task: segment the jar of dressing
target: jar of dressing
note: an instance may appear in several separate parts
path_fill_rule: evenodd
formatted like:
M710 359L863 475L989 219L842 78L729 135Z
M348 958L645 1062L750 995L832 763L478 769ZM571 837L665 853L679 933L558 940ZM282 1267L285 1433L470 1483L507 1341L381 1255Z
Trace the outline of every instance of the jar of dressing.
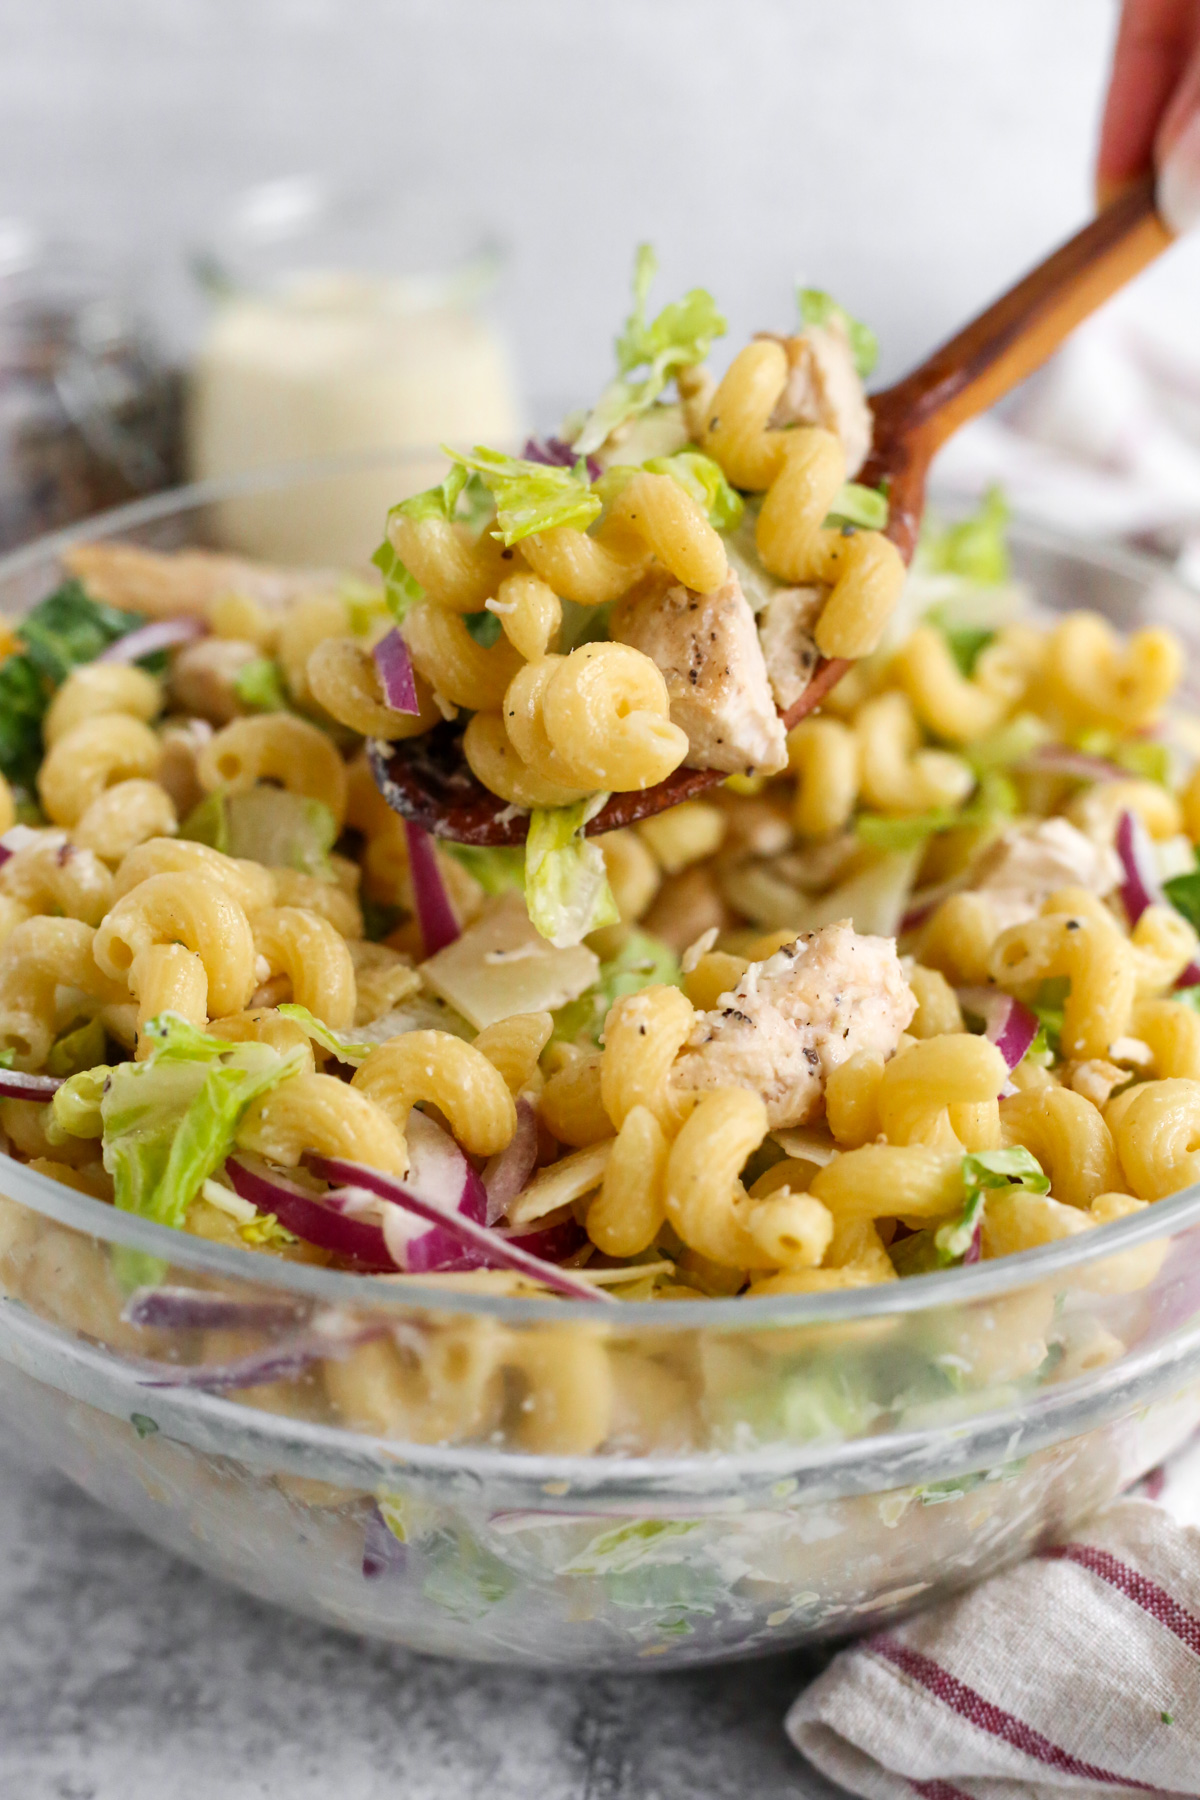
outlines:
M402 491L387 466L305 485L304 500L266 493L223 504L219 528L229 547L266 560L313 565L364 564L382 538L388 506L440 477L445 467L438 443L511 445L522 425L508 352L486 311L501 266L498 250L480 237L447 226L441 206L338 193L317 178L299 177L260 185L243 195L193 266L212 303L187 386L186 441L189 472L194 479L220 478L301 460L389 450L430 452L429 463L407 463Z

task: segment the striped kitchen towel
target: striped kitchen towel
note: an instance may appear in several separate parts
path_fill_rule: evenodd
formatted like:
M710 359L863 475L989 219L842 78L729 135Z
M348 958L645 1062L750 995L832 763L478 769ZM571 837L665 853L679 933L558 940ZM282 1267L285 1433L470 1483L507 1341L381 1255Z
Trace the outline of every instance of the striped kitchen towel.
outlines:
M1138 1491L1154 1497L1119 1499L1066 1540L953 1600L844 1649L794 1704L786 1730L800 1751L829 1779L870 1800L1101 1800L1127 1796L1200 1797L1200 1452L1194 1448Z

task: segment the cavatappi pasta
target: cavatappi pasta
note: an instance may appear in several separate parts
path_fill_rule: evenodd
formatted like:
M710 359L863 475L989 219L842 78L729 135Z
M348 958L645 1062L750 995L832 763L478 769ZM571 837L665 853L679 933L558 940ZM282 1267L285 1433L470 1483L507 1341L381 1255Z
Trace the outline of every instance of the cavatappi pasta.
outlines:
M659 403L598 439L598 479L552 465L542 502L596 500L597 520L563 518L506 547L429 500L392 515L387 584L421 583L405 615L412 710L384 694L389 593L362 581L88 546L67 585L32 613L0 675L13 694L50 608L64 666L27 684L28 711L0 741L0 1072L56 1078L58 1091L0 1099L7 1154L72 1187L184 1231L285 1258L506 1294L588 1291L618 1301L835 1293L1008 1255L1124 1219L1200 1178L1200 725L1175 703L1183 657L1165 630L1118 634L1091 614L1044 617L1006 577L1000 510L928 535L897 615L885 539L831 524L870 438L862 397L838 413L814 369L844 369L851 339L838 311L792 340L756 340L715 385L680 363L687 430ZM859 659L819 711L779 738L779 753L740 762L709 795L579 849L577 822L596 792L659 780L694 747L661 660L617 632L564 640L567 622L607 607L646 646L673 590L701 612L738 568L774 585L821 653ZM329 1362L327 1397L348 1423L427 1436L487 1433L503 1380L542 1398L523 1427L529 1446L595 1448L622 1407L620 1357L598 1338L536 1344L482 1323L415 1368L378 1341ZM530 854L433 843L405 827L376 789L363 740L466 712L466 755L505 797L543 818L542 860L561 890L584 871L608 904L560 936L532 902L542 863ZM1155 1276L1154 1246L1107 1260L1094 1276L1125 1292ZM166 594L178 641L139 658L139 610ZM744 523L718 532L703 511L710 456ZM511 492L467 500L503 525ZM996 1367L1035 1367L1037 1334ZM446 1226L404 1207L405 1192L439 1208Z

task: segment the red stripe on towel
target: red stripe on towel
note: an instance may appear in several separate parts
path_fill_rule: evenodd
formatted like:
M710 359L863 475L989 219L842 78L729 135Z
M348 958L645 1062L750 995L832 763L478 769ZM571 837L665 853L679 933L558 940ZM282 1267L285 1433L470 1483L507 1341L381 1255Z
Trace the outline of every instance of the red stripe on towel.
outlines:
M924 1782L910 1781L913 1791L925 1800L973 1800L973 1797L947 1782L940 1780L933 1780Z
M1163 1792L1151 1785L1083 1762L1021 1720L993 1704L923 1654L883 1633L868 1640L862 1647L885 1658L967 1722L1005 1742L1044 1765L1095 1782L1153 1793Z
M1183 1642L1193 1652L1200 1656L1200 1620L1186 1610L1164 1589L1105 1549L1079 1543L1066 1543L1041 1552L1043 1559L1069 1560L1086 1569L1128 1597Z

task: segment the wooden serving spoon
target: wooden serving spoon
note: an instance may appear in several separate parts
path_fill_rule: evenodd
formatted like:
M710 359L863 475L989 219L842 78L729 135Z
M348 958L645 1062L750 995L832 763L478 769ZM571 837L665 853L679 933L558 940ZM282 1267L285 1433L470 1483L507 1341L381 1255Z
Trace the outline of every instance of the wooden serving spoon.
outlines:
M873 450L859 478L866 485L888 482L889 518L886 532L909 563L918 540L928 468L935 453L962 424L988 408L1048 359L1072 330L1169 246L1173 239L1155 210L1152 176L1123 191L1088 224L899 383L870 397L874 421ZM440 837L475 845L513 845L524 841L529 817L482 787L461 754L461 729L442 724L421 738L370 746L371 765L383 796L394 810ZM726 780L725 772L680 768L664 781L643 791L615 793L586 828L589 835L606 832L658 813ZM788 730L816 707L851 665L846 660L820 660L804 693L782 717Z

